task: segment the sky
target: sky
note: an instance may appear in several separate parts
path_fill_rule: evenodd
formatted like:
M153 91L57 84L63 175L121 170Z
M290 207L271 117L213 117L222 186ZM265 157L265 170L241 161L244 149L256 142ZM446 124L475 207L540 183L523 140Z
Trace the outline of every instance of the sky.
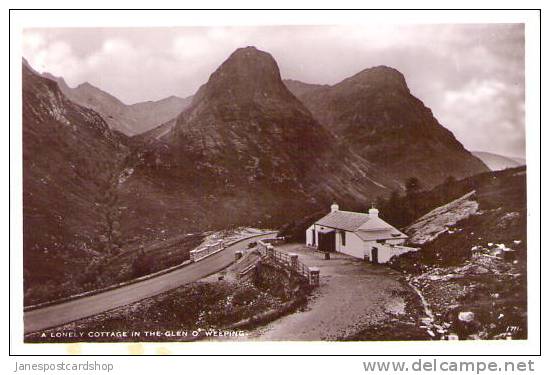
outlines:
M278 63L282 77L312 83L335 84L364 69L379 65L391 66L403 73L411 92L429 107L441 124L453 132L468 150L494 152L502 155L523 157L525 153L525 107L524 24L434 24L430 25L285 26L233 27L133 28L69 28L25 29L23 37L23 55L36 70L62 76L71 87L88 82L112 94L127 104L150 100L156 100L173 95L184 97L194 94L216 68L237 48L252 45L271 54Z

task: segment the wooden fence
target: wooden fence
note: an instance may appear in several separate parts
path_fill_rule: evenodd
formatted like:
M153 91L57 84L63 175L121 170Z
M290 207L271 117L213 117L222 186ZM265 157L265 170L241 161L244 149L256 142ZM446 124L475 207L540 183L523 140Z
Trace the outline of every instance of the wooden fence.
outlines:
M288 268L309 280L310 285L319 286L319 269L315 267L309 267L299 261L297 254L283 252L275 249L274 244L279 244L284 242L284 238L276 238L272 239L263 239L259 241L258 248L262 257L268 258Z
M255 275L257 263L253 263L238 273L238 280L244 282L251 282Z

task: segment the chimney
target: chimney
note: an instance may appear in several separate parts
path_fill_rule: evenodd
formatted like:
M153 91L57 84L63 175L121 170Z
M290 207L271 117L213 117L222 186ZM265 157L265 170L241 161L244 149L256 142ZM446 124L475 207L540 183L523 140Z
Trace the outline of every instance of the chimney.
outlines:
M335 212L339 210L339 207L337 203L333 203L331 206L331 212Z
M379 210L373 207L369 209L368 213L371 218L373 218L378 217L379 211Z

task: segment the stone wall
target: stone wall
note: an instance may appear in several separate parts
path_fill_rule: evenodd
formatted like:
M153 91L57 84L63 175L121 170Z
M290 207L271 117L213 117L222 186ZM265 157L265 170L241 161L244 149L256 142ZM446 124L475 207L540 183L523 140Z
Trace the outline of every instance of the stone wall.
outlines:
M205 257L223 249L223 240L219 240L216 242L208 245L194 250L190 251L190 259L193 263Z

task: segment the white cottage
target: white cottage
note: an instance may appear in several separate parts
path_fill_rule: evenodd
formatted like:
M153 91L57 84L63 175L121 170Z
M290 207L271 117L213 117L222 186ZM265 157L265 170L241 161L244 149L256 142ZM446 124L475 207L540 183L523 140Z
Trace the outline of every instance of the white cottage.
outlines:
M402 245L408 237L403 233L383 220L379 218L377 209L371 207L368 214L364 213L345 211L340 211L337 204L332 204L331 212L310 226L306 231L306 244L325 252L340 252L358 258L368 260L373 263L386 263L393 257L416 249Z

